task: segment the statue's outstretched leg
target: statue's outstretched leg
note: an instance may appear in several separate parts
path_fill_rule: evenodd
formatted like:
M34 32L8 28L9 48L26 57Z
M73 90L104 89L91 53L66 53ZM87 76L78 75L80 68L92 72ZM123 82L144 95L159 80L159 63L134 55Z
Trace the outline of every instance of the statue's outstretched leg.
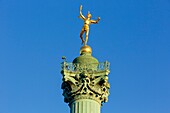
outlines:
M89 29L86 31L86 36L85 45L86 45L88 41Z
M82 41L82 45L83 43L84 45L85 41L83 38L83 33L85 32L82 28L81 34L80 32L80 37Z

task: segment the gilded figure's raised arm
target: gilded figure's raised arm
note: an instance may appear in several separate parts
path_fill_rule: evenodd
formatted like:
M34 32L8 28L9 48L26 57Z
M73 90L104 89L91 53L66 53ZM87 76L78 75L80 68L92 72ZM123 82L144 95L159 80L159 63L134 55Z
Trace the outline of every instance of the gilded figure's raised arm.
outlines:
M91 20L91 23L96 24L100 21L100 17L99 16L97 20Z
M83 19L84 21L86 19L82 13L82 4L80 7L80 14L79 18Z

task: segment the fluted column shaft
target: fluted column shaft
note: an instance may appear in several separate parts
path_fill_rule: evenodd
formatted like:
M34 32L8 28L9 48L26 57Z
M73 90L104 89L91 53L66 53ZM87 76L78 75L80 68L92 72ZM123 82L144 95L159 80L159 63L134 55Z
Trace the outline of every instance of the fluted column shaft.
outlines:
M81 99L74 101L70 106L70 113L100 113L100 108L101 106L97 101L89 99Z

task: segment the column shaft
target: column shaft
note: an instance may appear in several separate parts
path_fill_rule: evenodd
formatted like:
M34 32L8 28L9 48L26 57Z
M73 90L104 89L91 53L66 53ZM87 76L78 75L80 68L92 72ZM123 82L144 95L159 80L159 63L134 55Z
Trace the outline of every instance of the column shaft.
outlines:
M101 105L97 102L95 100L87 99L79 99L81 100L77 100L73 102L70 106L71 110L70 108L70 113L100 113L100 109Z

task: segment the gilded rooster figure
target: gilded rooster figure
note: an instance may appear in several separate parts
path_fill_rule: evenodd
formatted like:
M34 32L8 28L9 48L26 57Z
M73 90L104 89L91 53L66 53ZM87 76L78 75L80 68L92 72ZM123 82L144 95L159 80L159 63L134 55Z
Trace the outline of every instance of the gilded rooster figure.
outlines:
M88 10L88 13L86 18L82 13L82 4L80 7L80 14L79 18L81 18L84 22L84 27L83 25L82 29L80 33L80 37L82 41L82 44L87 45L89 32L89 25L92 24L97 24L99 22L100 18L99 16L97 20L91 20L92 16ZM85 35L86 37L84 41L83 34L86 33Z

